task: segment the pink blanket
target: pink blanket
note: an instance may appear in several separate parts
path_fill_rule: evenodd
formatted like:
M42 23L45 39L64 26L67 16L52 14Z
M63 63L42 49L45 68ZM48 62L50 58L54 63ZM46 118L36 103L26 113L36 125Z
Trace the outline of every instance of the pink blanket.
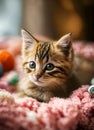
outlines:
M75 91L73 93L69 98L65 99L56 98L52 98L50 102L48 103L41 103L37 101L34 99L30 98L16 99L14 95L9 92L4 90L0 90L0 130L94 130L94 98L89 94L88 89L89 86L82 86L82 87Z

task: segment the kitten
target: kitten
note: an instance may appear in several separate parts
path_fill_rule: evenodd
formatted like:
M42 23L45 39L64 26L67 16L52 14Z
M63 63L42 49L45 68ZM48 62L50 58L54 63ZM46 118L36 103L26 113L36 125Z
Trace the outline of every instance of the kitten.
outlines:
M80 85L76 77L73 73L73 56L74 58L73 51L71 37L72 34L71 33L67 34L62 37L57 41L46 42L37 40L36 38L31 35L31 34L24 30L22 30L22 37L23 41L22 48L22 61L24 73L24 79L20 85L20 88L23 93L27 96L32 97L40 101L48 102L52 97L65 97L69 95L74 89L80 86Z

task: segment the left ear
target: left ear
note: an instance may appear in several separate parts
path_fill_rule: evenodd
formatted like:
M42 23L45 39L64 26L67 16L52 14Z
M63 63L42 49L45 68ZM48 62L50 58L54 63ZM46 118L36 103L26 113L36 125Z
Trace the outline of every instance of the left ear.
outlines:
M71 46L72 37L72 33L69 33L60 38L57 42L57 44L65 48L69 47L70 46Z
M22 37L22 54L23 58L26 52L27 52L29 48L33 47L33 45L34 45L39 41L37 39L28 32L26 30L22 29L21 31Z

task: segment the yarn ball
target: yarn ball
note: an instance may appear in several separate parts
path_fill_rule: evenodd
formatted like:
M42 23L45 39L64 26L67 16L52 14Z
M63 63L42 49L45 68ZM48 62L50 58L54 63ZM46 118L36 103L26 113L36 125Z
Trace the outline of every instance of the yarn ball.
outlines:
M14 57L12 56L13 55L8 52L9 51L1 50L0 50L0 62L2 66L3 73L13 69L14 67Z

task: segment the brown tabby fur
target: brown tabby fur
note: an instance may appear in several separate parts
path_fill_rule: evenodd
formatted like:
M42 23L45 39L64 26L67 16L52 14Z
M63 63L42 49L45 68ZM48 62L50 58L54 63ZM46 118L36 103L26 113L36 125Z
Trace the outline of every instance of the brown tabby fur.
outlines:
M55 96L60 97L65 97L69 95L72 90L73 90L80 86L80 85L76 77L73 72L73 53L71 37L71 33L68 34L62 37L60 40L56 41L47 42L39 41L32 36L31 34L24 30L22 30L23 45L22 46L22 61L24 73L24 78L22 82L22 84L20 84L20 89L23 94L27 96L32 97L40 101L48 102L50 99L50 98ZM50 63L54 65L53 69L49 70L46 69L46 66ZM29 65L31 61L34 61L36 65L36 67L31 69Z

